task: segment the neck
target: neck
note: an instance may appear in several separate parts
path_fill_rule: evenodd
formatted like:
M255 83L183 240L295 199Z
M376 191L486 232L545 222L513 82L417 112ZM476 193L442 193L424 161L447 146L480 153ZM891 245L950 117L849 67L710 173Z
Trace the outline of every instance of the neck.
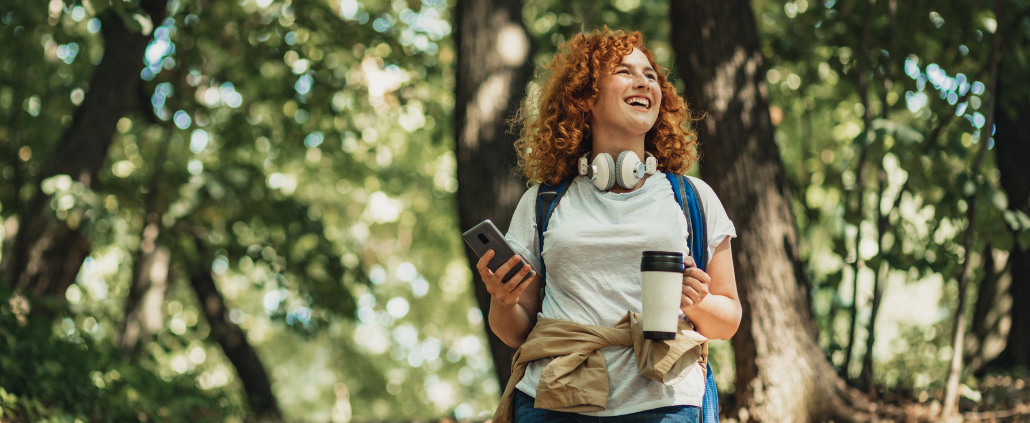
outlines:
M592 144L591 159L601 153L608 153L613 159L618 157L621 152L629 150L635 152L642 162L645 158L645 134L634 135L626 134L618 134L608 131L597 131L592 134Z

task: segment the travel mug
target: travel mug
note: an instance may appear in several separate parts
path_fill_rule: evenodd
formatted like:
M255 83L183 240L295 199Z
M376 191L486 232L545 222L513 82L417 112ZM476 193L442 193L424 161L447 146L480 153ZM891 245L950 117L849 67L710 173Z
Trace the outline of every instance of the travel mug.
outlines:
M682 252L644 251L641 258L642 287L641 291L643 314L643 329L645 339L656 340L668 340L675 339L678 325L679 308L682 289L684 265Z

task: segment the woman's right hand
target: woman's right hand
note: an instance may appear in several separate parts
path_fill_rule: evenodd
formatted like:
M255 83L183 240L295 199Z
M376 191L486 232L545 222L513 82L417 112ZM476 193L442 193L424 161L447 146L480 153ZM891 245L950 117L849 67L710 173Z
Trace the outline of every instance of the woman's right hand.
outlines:
M516 306L521 295L529 285L536 273L527 262L508 282L503 282L504 277L521 259L519 255L514 255L494 272L488 269L488 263L496 254L494 250L490 250L481 257L476 266L479 273L493 299L506 306Z

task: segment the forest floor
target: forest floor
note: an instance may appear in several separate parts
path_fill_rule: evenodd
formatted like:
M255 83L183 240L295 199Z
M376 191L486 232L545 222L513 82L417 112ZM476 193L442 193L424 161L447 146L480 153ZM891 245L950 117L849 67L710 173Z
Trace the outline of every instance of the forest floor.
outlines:
M981 382L980 402L975 402L965 396L961 397L959 406L961 413L956 422L995 423L1030 422L1030 376L1019 377L1005 376L989 376ZM911 396L891 393L883 395L870 403L870 414L874 422L924 423L939 422L939 414L942 406L940 398L927 398L924 393L921 401L913 400ZM439 423L459 423L449 417L435 421ZM976 393L967 396L976 397ZM490 419L483 423L491 423Z
M1030 377L998 376L987 376L981 383L980 401L974 401L967 397L977 397L976 392L960 398L959 408L961 412L961 421L967 422L988 423L1030 422ZM921 401L913 401L910 397L896 396L883 396L869 406L876 422L901 422L910 423L937 422L942 405L940 399L927 399L924 393Z

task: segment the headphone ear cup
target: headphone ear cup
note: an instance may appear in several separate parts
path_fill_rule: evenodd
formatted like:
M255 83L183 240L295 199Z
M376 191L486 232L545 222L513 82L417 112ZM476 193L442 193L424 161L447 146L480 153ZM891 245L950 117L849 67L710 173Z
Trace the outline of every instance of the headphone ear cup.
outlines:
M622 188L628 189L632 189L635 187L639 180L634 173L637 166L640 162L639 157L632 151L629 150L621 152L615 165L617 182Z
M597 177L593 182L596 188L602 191L608 191L615 185L617 176L616 167L614 161L610 155L606 153L599 153L594 159L592 163L593 165L597 166Z

